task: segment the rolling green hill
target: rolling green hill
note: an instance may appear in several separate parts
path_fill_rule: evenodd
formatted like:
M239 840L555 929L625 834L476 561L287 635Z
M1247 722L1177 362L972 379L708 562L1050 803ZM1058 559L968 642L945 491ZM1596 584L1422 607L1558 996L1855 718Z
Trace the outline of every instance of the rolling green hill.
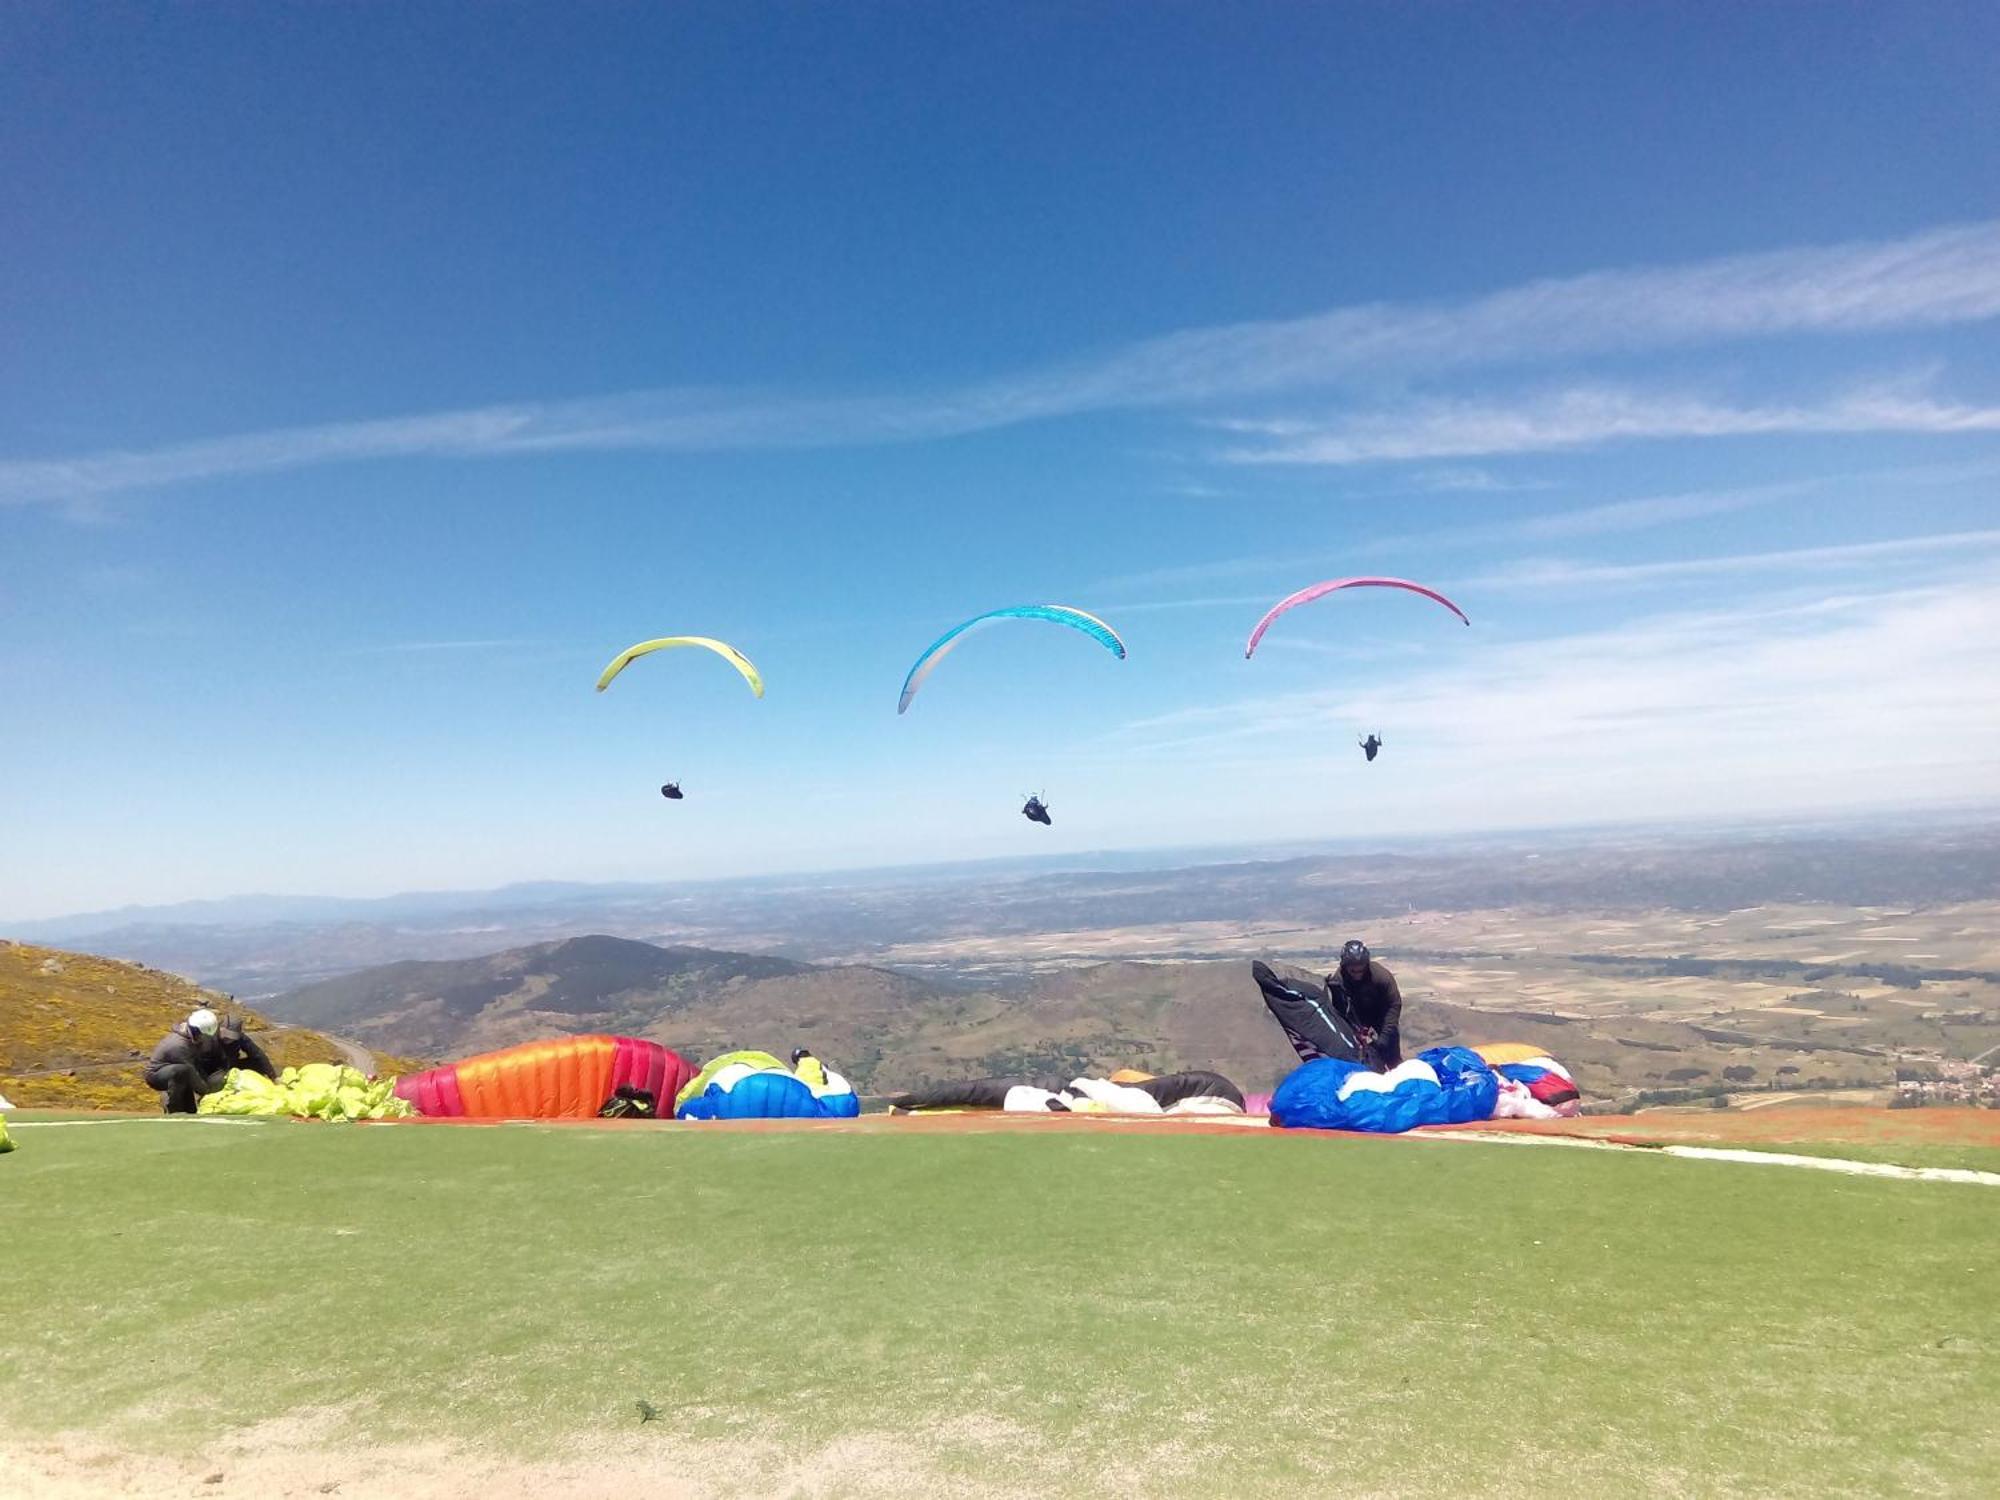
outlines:
M201 1006L237 1014L280 1067L319 1061L369 1063L368 1070L395 1074L418 1065L403 1057L374 1054L310 1029L277 1024L183 978L131 963L0 940L0 1093L20 1107L157 1108L158 1095L145 1087L140 1076L151 1050L170 1026Z

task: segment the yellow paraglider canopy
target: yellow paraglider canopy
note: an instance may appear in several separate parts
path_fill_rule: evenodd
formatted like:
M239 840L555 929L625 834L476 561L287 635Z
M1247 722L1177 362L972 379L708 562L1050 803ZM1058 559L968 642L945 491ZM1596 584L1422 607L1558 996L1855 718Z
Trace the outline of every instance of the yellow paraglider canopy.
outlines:
M628 664L639 657L659 650L678 647L702 647L721 655L743 676L756 697L761 698L764 692L763 679L752 662L733 647L719 640L696 636L676 636L643 641L624 650L605 669L596 683L597 691L603 692Z
M1546 1057L1549 1051L1547 1047L1535 1044L1508 1042L1478 1044L1473 1048L1485 1062L1494 1067L1509 1064L1519 1064Z

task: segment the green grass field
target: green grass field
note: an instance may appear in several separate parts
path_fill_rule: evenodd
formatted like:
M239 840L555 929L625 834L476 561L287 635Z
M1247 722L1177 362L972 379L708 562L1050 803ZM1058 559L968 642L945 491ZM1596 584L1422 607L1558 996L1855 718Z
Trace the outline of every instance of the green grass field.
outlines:
M606 1461L646 1494L1111 1493L1238 1495L1584 1492L1596 1494L1994 1494L2000 1482L2000 1190L1613 1153L1482 1144L1079 1130L1004 1132L362 1127L149 1120L16 1130L23 1149L0 1160L6 1274L0 1281L0 1445L95 1440L139 1461L233 1435L270 1470L287 1460L343 1497L419 1492L396 1481L411 1454L470 1454L489 1465Z

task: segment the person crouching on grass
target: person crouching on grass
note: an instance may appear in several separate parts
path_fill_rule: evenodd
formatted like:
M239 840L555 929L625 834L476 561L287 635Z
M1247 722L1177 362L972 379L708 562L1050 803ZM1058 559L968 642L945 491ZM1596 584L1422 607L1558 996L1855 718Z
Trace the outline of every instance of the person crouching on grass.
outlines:
M199 1097L220 1090L230 1070L241 1067L274 1079L278 1075L267 1054L237 1026L222 1027L214 1010L200 1008L175 1025L154 1049L143 1078L147 1087L161 1091L164 1113L196 1114Z

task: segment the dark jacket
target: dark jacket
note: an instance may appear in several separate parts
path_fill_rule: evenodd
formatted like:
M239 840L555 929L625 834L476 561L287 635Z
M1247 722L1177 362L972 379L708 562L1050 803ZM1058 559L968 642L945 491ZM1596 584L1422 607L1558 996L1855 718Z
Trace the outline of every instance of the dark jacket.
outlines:
M1380 1067L1391 1068L1401 1063L1400 1020L1402 997L1393 973L1379 961L1371 960L1365 978L1351 979L1342 967L1338 967L1328 976L1327 985L1330 1000L1343 1019L1354 1027L1371 1029L1376 1035L1372 1048Z
M239 1031L223 1027L214 1038L192 1030L183 1022L176 1024L154 1049L146 1071L149 1087L161 1069L177 1064L192 1065L203 1077L211 1077L234 1068L246 1068L274 1079L278 1073L268 1056L256 1042Z

